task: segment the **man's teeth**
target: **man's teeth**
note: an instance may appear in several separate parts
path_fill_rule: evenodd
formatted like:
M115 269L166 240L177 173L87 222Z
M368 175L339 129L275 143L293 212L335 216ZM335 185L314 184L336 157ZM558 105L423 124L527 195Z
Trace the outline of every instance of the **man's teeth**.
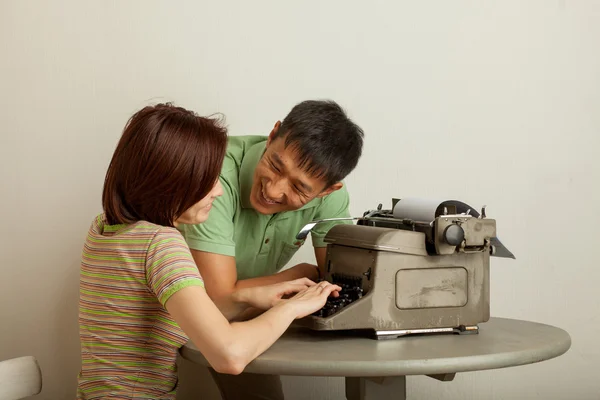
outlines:
M269 199L263 194L263 199L267 202L265 203L272 204L276 204L278 203L274 201Z

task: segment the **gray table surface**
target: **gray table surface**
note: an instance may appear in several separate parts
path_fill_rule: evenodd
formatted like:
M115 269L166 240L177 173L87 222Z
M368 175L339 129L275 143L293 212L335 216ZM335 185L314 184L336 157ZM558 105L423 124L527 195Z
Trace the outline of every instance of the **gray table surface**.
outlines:
M501 368L529 364L546 360L562 355L570 348L571 342L569 334L560 328L544 324L520 320L500 318L491 318L488 322L479 324L480 334L468 335L441 334L421 336L408 336L387 340L377 340L330 332L317 332L302 328L291 328L271 347L246 367L245 372L285 375L308 376L379 377L440 374ZM191 342L181 349L182 358L207 366L206 360Z

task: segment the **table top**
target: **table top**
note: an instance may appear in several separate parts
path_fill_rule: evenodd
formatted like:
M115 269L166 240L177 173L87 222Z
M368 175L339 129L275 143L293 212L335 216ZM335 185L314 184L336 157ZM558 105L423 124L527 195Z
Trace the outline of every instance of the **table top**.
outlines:
M283 375L373 377L440 374L501 368L535 363L560 356L570 348L571 339L568 333L559 328L544 324L520 320L500 318L491 318L488 322L479 324L479 334L460 335L454 334L441 334L418 336L405 336L394 339L380 340L333 332L318 332L303 328L292 327L271 347L246 367L245 372ZM208 365L206 360L191 342L181 349L182 357L196 363Z

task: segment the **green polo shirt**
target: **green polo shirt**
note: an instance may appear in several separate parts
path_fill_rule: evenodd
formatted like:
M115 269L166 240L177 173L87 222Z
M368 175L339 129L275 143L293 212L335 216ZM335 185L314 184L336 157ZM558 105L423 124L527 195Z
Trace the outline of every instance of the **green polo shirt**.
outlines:
M305 224L313 220L349 216L349 196L345 186L322 198L316 198L299 209L271 215L260 214L252 208L249 200L253 179L254 170L265 150L267 140L267 136L231 136L229 142L220 178L223 189L223 195L215 200L207 221L197 225L181 225L180 229L191 249L232 256L236 257L238 279L246 279L275 273L284 267L304 242L297 240L295 236ZM325 247L324 236L335 223L352 223L348 221L337 221L335 222L318 224L311 232L313 247Z

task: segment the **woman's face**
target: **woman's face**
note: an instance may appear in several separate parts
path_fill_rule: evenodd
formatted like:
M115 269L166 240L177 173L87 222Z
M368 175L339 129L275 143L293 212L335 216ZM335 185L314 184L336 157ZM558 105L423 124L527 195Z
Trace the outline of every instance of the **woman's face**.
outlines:
M209 193L205 197L188 209L175 221L175 225L182 224L198 224L208 220L209 212L212 207L213 200L222 195L222 187L218 179Z

